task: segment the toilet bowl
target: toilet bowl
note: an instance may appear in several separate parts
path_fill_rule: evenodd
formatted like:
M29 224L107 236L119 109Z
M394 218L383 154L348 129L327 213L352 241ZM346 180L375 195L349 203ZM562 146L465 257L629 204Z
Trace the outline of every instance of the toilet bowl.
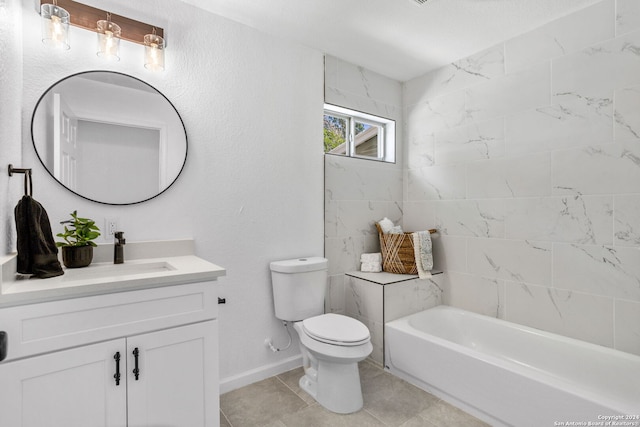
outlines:
M327 259L320 257L310 257L270 262L272 279L275 314L277 318L292 323L299 337L305 375L299 380L300 387L309 394L319 403L330 411L343 414L355 412L362 408L363 403L358 366L358 362L366 358L372 351L369 331L365 325L356 319L332 313L324 314L324 301L327 284Z
M300 387L314 398L321 405L333 412L344 414L355 412L362 408L363 402L358 365L360 361L364 360L372 351L369 332L365 325L355 319L345 316L330 313L317 316L294 323L294 328L297 332L299 337L305 375L299 381Z

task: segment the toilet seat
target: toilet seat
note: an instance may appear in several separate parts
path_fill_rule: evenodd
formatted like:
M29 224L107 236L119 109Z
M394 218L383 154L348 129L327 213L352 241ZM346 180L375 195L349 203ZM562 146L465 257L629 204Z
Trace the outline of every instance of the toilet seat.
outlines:
M306 319L302 321L302 330L312 339L328 344L339 346L358 346L370 341L370 334L368 328L361 322L353 318L332 313L328 313Z

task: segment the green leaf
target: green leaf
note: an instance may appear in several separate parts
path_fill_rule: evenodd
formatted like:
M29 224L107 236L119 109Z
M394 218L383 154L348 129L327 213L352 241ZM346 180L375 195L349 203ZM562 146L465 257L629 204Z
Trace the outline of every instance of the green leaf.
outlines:
M77 211L73 211L70 215L72 220L61 221L61 224L70 224L70 226L64 225L64 233L58 233L56 236L64 239L64 242L56 242L56 246L60 247L65 246L85 246L89 245L94 246L98 246L91 240L93 240L100 236L99 228L95 225L95 221L87 218L78 217Z

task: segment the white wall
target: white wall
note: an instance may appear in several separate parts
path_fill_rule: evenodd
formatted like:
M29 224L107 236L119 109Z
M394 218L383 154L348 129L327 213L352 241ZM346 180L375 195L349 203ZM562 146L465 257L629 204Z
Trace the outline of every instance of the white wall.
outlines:
M407 130L407 157L404 225L410 228L438 227L441 236L434 244L435 267L444 270L448 285L442 298L449 304L640 355L640 3L635 0L607 0L404 84L405 115Z
M34 196L47 209L55 232L57 223L74 210L101 223L105 217L117 217L128 241L194 237L198 256L227 268L227 276L220 281L222 295L228 302L220 308L220 369L224 390L258 379L274 370L285 369L300 354L296 345L287 351L274 354L262 344L267 336L286 343L286 338L280 322L275 319L268 263L273 260L323 253L323 161L322 144L323 58L321 53L256 31L174 0L161 0L154 3L153 11L137 10L139 15L156 13L160 20L166 19L160 12L172 11L167 29L166 71L158 74L143 69L142 47L122 41L120 63L104 62L95 56L95 34L71 27L71 50L64 52L48 51L39 40L40 22L31 0L23 0L24 74L20 76L20 68L13 69L10 83L23 80L22 122L23 164L34 168ZM32 111L40 95L52 84L67 75L91 69L105 69L127 73L148 82L170 99L184 120L189 142L188 159L183 173L169 190L153 200L134 206L109 206L86 201L65 190L48 175L37 159L30 139L30 123ZM10 116L0 115L0 130L18 119L15 112ZM6 212L18 200L2 198L2 211ZM123 8L133 8L131 2L119 1ZM19 51L13 54L19 62Z
M325 155L325 255L329 261L329 290L326 307L329 312L345 313L345 287L344 272L360 270L360 254L380 251L379 242L374 223L386 216L398 223L402 218L402 85L396 81L331 56L325 56L325 102L331 104L396 120L396 164L334 155Z
M21 141L21 120L20 116L22 84L22 57L20 24L21 20L20 0L7 0L0 3L0 50L2 58L0 62L0 157L2 161L0 165L0 257L15 250L15 224L13 214L13 208L23 193L23 175L15 175L10 178L7 172L9 163L18 168L22 168Z

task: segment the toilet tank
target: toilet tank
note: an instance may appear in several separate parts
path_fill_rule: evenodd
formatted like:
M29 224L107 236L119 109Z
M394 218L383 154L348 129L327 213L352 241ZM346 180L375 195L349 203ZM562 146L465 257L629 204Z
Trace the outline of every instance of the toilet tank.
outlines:
M327 284L327 278L328 260L321 257L309 257L279 261L270 262L275 311L277 319L288 321L298 321L324 313L324 303Z

